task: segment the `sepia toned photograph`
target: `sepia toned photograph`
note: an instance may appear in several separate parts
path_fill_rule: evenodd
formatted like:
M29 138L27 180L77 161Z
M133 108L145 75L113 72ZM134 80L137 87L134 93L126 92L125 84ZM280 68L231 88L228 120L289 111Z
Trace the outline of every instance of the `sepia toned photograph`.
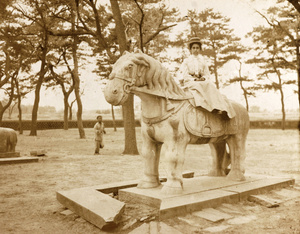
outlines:
M0 0L0 234L7 234L102 234L205 234L212 233L231 234L300 233L300 4L298 0L42 0Z

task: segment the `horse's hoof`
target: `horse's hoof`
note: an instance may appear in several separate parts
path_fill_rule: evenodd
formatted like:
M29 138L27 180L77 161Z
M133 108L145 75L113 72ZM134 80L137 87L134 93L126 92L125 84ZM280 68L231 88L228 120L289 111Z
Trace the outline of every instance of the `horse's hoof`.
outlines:
M164 185L162 189L161 190L161 194L166 195L179 195L183 193L183 191L182 187L171 187Z
M237 181L242 181L246 180L245 176L244 175L241 171L237 171L231 170L227 176L226 178L230 180Z
M158 182L142 181L140 181L137 186L137 187L142 189L153 188L157 187L161 184Z

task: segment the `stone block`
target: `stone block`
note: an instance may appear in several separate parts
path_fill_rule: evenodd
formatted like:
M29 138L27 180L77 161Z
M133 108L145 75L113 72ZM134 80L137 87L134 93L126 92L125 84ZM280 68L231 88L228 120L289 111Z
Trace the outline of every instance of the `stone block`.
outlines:
M223 212L235 215L243 215L244 213L244 211L243 211L231 204L223 203L225 204L223 204L217 208L219 209L217 210L221 210Z
M11 164L25 163L38 162L39 159L38 158L24 157L17 157L15 158L0 158L0 165Z
M193 220L195 219L190 218L190 215L187 219L187 217L178 217L178 219L186 223L191 226L200 227L201 227L201 226L198 221Z
M252 221L257 219L258 218L254 215L248 215L246 216L241 216L228 220L227 223L232 224L243 224L248 223Z
M125 205L124 203L114 199L107 195L97 191L93 189L75 189L73 190L57 192L57 199L60 203L80 216L89 222L100 228L108 228L116 226L119 222L124 211Z
M233 216L226 213L220 211L213 208L208 208L201 210L204 212L210 213L221 219L227 220L228 219L232 218Z
M274 199L268 196L264 195L250 195L248 199L249 201L254 202L258 204L262 205L269 208L278 207L279 205L282 201L283 200Z
M300 197L300 191L294 190L284 189L282 189L278 191L274 191L274 193L282 197L283 200L285 201L299 197Z
M44 150L38 150L34 151L31 151L30 154L32 156L45 156L46 155L46 151Z
M66 216L68 216L74 214L74 212L70 210L67 209L59 213Z
M0 158L9 158L20 157L20 152L3 152L5 153L1 152L0 153Z
M207 212L203 210L195 212L192 213L193 215L207 220L213 222L219 222L224 220L224 218L209 212Z
M231 226L229 225L220 225L218 226L209 227L204 229L203 230L205 231L214 233L215 232L221 232L229 228Z

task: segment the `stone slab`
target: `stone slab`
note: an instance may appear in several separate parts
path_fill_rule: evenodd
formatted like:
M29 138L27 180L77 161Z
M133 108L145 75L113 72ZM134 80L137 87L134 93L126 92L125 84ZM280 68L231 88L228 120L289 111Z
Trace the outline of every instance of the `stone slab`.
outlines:
M242 210L241 210L237 207L231 204L227 203L223 203L222 205L218 207L218 210L222 210L220 211L235 215L242 215L246 212Z
M39 159L38 158L24 157L16 157L14 158L0 158L0 165L12 164L25 163L38 162Z
M283 200L285 201L299 197L300 197L300 191L295 190L297 191L295 191L287 189L282 189L278 191L274 191L274 193L282 197Z
M151 221L153 222L148 223L144 223L140 226L128 233L130 234L184 234L172 226L170 226L163 222Z
M217 226L210 227L203 229L205 231L214 233L216 232L220 233L225 230L231 227L229 226L231 225L221 225Z
M116 226L121 219L123 213L125 208L125 204L124 203L112 198L108 195L102 193L94 189L72 189L74 190L62 191L56 193L57 200L66 207L74 212L89 222L93 224L101 229Z
M282 204L282 200L276 199L274 199L265 195L250 195L248 198L249 201L254 202L261 205L269 208L278 207L281 202Z
M257 219L257 216L253 215L247 215L245 216L241 216L228 220L227 223L232 224L245 224Z
M207 212L203 210L195 212L192 213L193 215L207 220L213 222L219 222L224 220L225 219L221 217L213 214L209 212Z
M0 154L0 158L9 158L20 157L20 152L3 152L5 153L1 152Z
M221 219L227 220L228 219L232 218L233 216L226 213L220 211L213 208L205 208L207 209L203 209L202 211L208 213L210 213L220 218Z
M284 178L264 178L260 176L256 177L253 176L247 177L245 181L231 181L223 177L215 177L203 176L183 180L184 188L182 194L176 195L169 195L161 194L160 191L162 186L156 188L146 189L140 189L136 187L119 190L119 200L129 203L141 203L155 207L159 209L159 215L160 219L163 219L175 216L182 215L206 208L219 206L223 203L234 203L242 200L246 200L249 196L261 193L276 188L282 188L294 184L294 179Z
M45 156L46 155L46 151L44 150L37 150L33 151L30 151L30 155L33 156Z

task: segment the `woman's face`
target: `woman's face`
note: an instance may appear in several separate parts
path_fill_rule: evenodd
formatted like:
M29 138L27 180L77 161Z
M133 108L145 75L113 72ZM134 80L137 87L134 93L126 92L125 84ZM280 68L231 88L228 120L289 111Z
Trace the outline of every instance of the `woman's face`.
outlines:
M200 52L200 45L198 44L192 44L191 49L191 54L194 55L198 55Z

